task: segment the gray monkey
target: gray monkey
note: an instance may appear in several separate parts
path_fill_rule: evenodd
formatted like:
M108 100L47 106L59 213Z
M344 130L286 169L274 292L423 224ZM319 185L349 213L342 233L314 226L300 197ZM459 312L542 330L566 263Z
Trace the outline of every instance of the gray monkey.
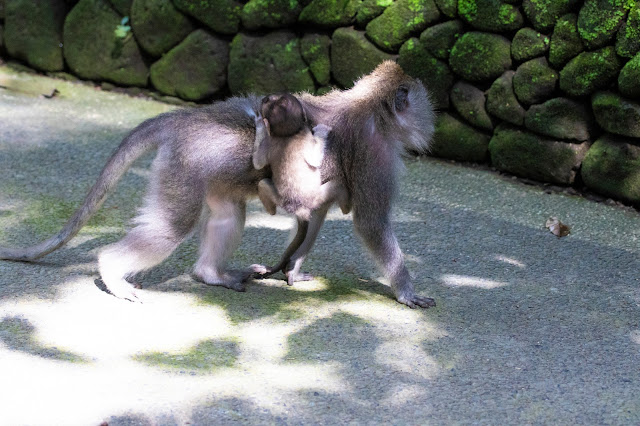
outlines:
M140 214L134 219L134 226L123 239L104 248L98 255L99 272L107 288L118 297L136 299L134 288L125 280L136 273L160 263L192 232L202 215L202 234L199 257L194 268L194 275L206 283L244 291L244 281L257 267L236 271L227 269L227 261L239 243L244 225L246 199L257 196L259 180L269 177L265 169L256 170L252 163L256 116L260 106L260 97L251 96L244 98L233 98L207 107L174 111L143 122L126 137L108 161L83 203L59 233L38 245L23 249L0 248L0 259L33 261L57 249L71 239L97 210L131 164L146 151L157 148L149 186ZM434 113L426 91L420 82L406 75L396 63L387 60L347 91L334 91L319 97L303 93L299 97L311 125L324 124L332 128L320 169L323 182L334 180L345 188L352 202L355 229L389 280L397 301L412 307L436 306L433 299L417 295L391 224L391 208L404 151L424 152L427 148L433 132ZM299 271L316 238L330 205L324 205L312 211L309 222L298 219L298 231L280 261L290 281L309 279Z
M269 95L262 100L261 116L256 117L256 135L253 156L253 164L256 169L260 170L269 165L272 173L272 178L261 179L258 186L259 197L267 211L272 215L276 213L276 205L304 220L309 220L312 211L325 204L337 201L345 214L350 211L347 191L333 180L323 183L320 168L324 156L324 152L330 128L320 123L311 130L302 105L296 97L289 93Z

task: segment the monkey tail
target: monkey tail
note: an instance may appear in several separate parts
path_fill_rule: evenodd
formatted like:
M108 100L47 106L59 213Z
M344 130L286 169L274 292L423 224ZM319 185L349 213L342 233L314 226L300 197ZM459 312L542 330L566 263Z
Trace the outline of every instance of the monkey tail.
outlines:
M81 207L79 207L60 232L40 244L26 248L10 248L0 247L0 260L31 261L38 259L56 250L73 238L101 206L120 179L133 163L138 158L148 151L158 146L159 140L153 133L153 123L160 117L156 117L141 124L126 137L112 155L101 172L96 182L87 194Z

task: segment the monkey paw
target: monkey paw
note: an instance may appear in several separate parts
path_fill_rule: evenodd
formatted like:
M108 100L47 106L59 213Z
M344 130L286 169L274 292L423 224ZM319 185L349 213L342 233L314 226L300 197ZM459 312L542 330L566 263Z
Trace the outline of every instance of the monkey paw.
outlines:
M285 272L285 274L287 278L287 283L290 287L291 286L296 282L309 281L314 279L314 276L308 273L296 271L287 271L289 272Z
M111 283L107 286L105 282L99 278L94 280L95 285L101 290L117 298L129 301L131 302L142 303L142 301L135 290L137 288L143 288L140 286L135 286L130 284L126 281L122 280L115 283Z
M242 292L246 291L245 281L251 276L252 272L251 270L229 270L221 274L214 273L212 270L206 270L204 271L195 271L192 275L196 280L211 286L221 286L235 291Z
M397 297L397 301L408 306L413 309L417 307L428 308L436 306L436 302L433 298L425 297L414 294L410 294L408 295L401 295Z

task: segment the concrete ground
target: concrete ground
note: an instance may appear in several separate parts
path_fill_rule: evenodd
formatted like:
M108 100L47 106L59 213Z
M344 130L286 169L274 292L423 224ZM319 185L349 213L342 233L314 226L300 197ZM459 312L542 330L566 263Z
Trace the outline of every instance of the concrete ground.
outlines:
M196 237L182 246L165 262L142 276L144 304L133 304L113 297L96 288L96 251L119 238L137 208L148 177L149 156L135 164L95 219L67 246L32 264L0 261L0 425L53 425L214 424L640 424L640 213L528 186L491 172L429 159L409 160L395 212L395 227L419 293L437 298L437 308L416 311L396 303L354 235L349 217L333 211L305 268L319 278L290 287L277 278L249 283L246 294L205 286L188 275L197 251ZM25 246L42 240L58 230L80 202L112 150L136 123L171 108L161 103L98 91L91 87L0 69L0 246ZM250 205L243 243L234 258L234 264L273 263L283 248L292 223L290 217L266 215L255 202ZM573 227L569 236L558 239L543 227L550 215Z

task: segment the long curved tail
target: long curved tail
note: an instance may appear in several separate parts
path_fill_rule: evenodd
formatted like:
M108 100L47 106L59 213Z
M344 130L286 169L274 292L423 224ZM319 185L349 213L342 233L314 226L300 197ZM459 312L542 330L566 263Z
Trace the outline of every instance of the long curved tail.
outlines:
M101 206L120 179L129 168L135 160L151 149L157 147L160 141L153 123L161 117L157 117L146 121L133 130L122 142L105 165L99 177L85 198L83 203L68 221L60 232L40 244L26 248L8 248L0 247L0 259L22 261L33 261L54 251L62 246L75 236Z

